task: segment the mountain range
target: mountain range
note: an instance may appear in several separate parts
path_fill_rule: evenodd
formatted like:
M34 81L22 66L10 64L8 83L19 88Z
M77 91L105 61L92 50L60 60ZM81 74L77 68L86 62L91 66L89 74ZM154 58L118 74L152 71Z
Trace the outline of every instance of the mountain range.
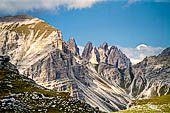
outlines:
M16 66L20 73L33 80L39 85L48 89L59 92L67 92L73 99L77 99L90 104L93 108L98 108L102 111L106 112L110 112L123 110L128 108L132 100L142 98L152 98L157 96L168 95L170 94L170 48L165 49L161 54L157 56L147 57L141 62L133 66L128 57L119 49L115 46L108 47L107 41L105 42L99 47L93 47L92 42L87 42L81 56L79 53L79 49L74 38L70 38L67 43L63 39L62 32L58 29L55 28L44 21L37 18L32 17L25 15L16 16L2 17L0 19L0 56L6 56L4 55L10 56L11 62L13 64Z

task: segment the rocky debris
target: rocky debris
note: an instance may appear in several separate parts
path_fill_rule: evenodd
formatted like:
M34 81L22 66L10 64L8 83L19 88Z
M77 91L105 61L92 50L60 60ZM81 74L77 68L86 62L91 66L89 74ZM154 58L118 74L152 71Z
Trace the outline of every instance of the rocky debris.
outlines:
M5 97L0 100L0 104L1 102L0 106L0 110L1 112L5 112L9 111L14 112L18 111L19 112L26 112L30 111L31 107L27 105L22 103L14 98L15 97L9 96L7 97Z
M92 43L91 42L87 42L87 43L83 51L82 56L83 58L90 59L91 57L91 52L93 48Z
M70 38L67 43L68 45L69 46L73 49L74 53L79 55L79 48L77 46L76 42L74 38Z
M15 65L12 64L8 61L10 61L10 57L8 56L0 56L0 69L8 69L14 71L15 73L19 73Z

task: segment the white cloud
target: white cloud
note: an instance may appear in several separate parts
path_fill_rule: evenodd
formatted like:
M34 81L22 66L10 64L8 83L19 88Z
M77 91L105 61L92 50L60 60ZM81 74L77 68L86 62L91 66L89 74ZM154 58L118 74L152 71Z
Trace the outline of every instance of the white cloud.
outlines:
M94 4L105 1L120 2L128 2L128 4L132 4L138 2L170 2L170 0L0 0L0 14L15 14L19 12L33 11L38 10L45 10L56 11L61 7L63 7L69 10L72 9L76 9L89 8L93 6Z
M170 2L170 0L128 0L128 3L131 4L138 2Z
M101 2L106 0L0 0L0 13L3 14L3 13L6 14L14 14L20 12L30 11L39 10L54 10L54 11L61 7L64 7L68 9L74 9L89 8L96 3Z
M147 57L160 54L164 48L159 47L155 47L144 45L146 44L142 44L140 45L135 48L126 48L118 46L118 49L119 47L121 51L129 58L130 58L131 62L134 64L135 64L141 61L147 56Z

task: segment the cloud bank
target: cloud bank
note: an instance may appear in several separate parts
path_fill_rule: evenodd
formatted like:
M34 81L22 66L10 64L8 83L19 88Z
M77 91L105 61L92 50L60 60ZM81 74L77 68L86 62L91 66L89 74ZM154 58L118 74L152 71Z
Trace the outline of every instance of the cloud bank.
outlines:
M131 62L134 64L138 63L144 59L146 57L157 55L161 53L164 48L159 47L155 47L144 45L146 44L143 44L139 45L135 48L125 48L118 46L118 49L119 47L121 51L129 58L130 58Z
M38 10L43 10L56 11L61 7L63 7L69 10L74 9L90 8L91 7L95 4L101 2L106 1L110 1L111 3L118 2L128 2L128 4L132 4L138 2L170 2L170 0L0 0L0 14L15 14L19 12L33 11Z
M7 14L14 14L20 12L32 11L37 10L52 10L56 11L58 8L63 7L69 10L70 9L76 9L89 8L93 6L95 4L99 2L106 1L104 0L0 0L0 13Z

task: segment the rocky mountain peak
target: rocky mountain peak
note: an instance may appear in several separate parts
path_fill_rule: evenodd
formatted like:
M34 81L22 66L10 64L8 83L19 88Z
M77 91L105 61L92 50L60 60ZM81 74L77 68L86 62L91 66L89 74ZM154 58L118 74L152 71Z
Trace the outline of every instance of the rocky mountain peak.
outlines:
M169 47L165 49L164 49L161 54L162 55L170 55L170 47Z
M118 48L115 46L111 46L109 50L110 52L114 50L114 51L118 51Z
M94 64L98 64L100 61L100 56L98 50L97 51L96 47L93 47L91 54L91 57L89 61Z
M89 41L89 43L88 41L83 51L82 56L83 58L90 59L91 55L91 52L93 48L92 44L93 43Z
M79 54L79 48L77 46L75 39L73 37L69 39L67 43L73 50L75 54L76 53Z
M108 50L108 46L107 42L105 42L99 47L101 48L105 50L105 51Z
M126 55L121 52L116 46L111 46L110 50L109 48L108 57L108 64L111 64L117 67L118 68L126 68L130 66L131 64L130 59L128 59Z

